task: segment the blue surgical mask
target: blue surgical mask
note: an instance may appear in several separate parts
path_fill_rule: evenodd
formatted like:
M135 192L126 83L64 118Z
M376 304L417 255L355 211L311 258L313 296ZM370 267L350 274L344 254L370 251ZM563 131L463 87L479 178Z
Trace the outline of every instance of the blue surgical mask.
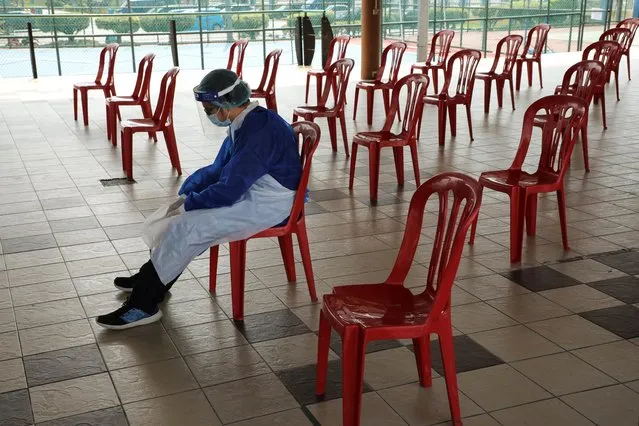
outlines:
M216 114L213 114L208 116L209 121L214 125L220 127L229 127L231 124L231 120L227 118L227 119L223 121L219 120L219 119Z

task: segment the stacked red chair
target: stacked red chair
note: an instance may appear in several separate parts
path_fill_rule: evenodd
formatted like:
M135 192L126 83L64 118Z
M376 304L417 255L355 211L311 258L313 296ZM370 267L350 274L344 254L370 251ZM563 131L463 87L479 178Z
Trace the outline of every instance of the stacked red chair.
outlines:
M595 103L600 103L601 105L603 128L607 130L607 122L605 102L605 85L608 80L610 74L613 70L615 63L615 58L617 58L621 49L619 43L612 41L598 41L591 44L585 48L582 54L582 60L592 59L601 62L604 66L604 72L600 75L600 79L594 91L593 99Z
M316 90L317 102L320 102L322 94L323 80L326 76L329 69L333 63L345 58L348 45L352 37L348 36L337 36L331 40L328 51L327 60L322 70L309 70L307 73L305 95L305 103L309 103L309 91L311 78L314 77L316 82Z
M639 18L628 18L621 21L617 24L617 28L627 28L630 32L630 36L626 44L623 48L622 56L626 56L628 76L628 80L631 80L630 63L630 48L633 42L636 33L639 28Z
M613 41L619 43L619 49L613 60L612 68L606 77L608 83L610 80L613 71L615 76L615 81L617 101L620 101L619 92L619 81L618 77L619 73L619 67L625 47L627 47L631 37L631 33L629 29L625 28L615 28L605 31L600 37L599 41Z

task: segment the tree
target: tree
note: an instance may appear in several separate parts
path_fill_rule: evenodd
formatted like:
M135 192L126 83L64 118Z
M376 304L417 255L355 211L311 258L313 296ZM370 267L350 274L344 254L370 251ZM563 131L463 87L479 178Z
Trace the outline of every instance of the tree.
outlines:
M39 29L44 32L53 33L54 29L69 36L69 41L73 42L75 34L87 28L90 23L90 18L82 16L70 17L58 17L48 16L46 17L39 17L36 22Z
M144 31L152 33L158 32L167 33L170 31L170 20L176 20L176 32L186 31L192 28L196 21L196 15L173 15L171 16L144 16L140 18L140 25Z
M130 31L133 33L137 32L140 28L140 19L137 17L99 17L101 18L96 18L95 23L99 29L110 30L117 34L118 43L121 43L121 34L126 34Z

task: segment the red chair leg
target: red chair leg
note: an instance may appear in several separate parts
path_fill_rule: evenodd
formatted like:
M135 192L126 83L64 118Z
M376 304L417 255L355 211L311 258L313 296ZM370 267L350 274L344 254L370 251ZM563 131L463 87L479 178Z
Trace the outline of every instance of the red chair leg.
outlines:
M74 116L74 120L77 121L78 117L78 92L77 94L78 90L75 88L73 88L73 106Z
M219 246L215 245L210 248L210 254L209 277L209 292L214 293L216 292L217 274L218 261L219 253Z
M441 101L438 106L438 129L439 145L442 146L445 144L446 122L446 115L447 105Z
M305 99L305 103L308 104L309 95L310 83L311 76L307 72L306 80Z
M558 206L560 219L560 223L562 235L562 241L564 250L569 250L568 238L567 233L566 207L565 193L563 188L557 191Z
M404 186L404 156L403 147L393 147L393 151L396 173L397 181L399 186Z
M492 80L488 78L484 80L484 110L485 114L488 114L490 109L491 92Z
M409 145L411 153L411 157L413 165L414 177L415 177L416 185L419 186L420 184L420 174L418 154L417 148L415 139Z
M339 117L344 146L346 157L350 156L349 155L349 150L347 133L345 115L344 111L342 111L339 115Z
M542 66L540 60L537 63L538 67L539 75L540 88L543 89L543 81L542 70Z
M354 182L354 178L356 166L356 159L358 147L358 145L354 143L352 144L351 153L350 171L349 182L349 190L353 189Z
M370 199L372 202L376 202L378 197L379 167L380 169L380 146L374 142L369 145L369 189Z
M588 139L587 135L588 123L588 116L586 115L584 119L584 123L581 129L583 155L585 171L590 172L589 162L588 147Z
M315 392L317 396L321 396L325 394L327 378L328 360L330 345L331 328L330 324L326 319L322 310L320 310L318 345L316 376L316 388Z
M298 236L298 243L301 255L310 297L312 302L317 302L318 298L317 297L315 285L314 276L312 265L312 260L310 252L308 237L304 220L303 220L298 223L297 238Z
M111 140L111 129L109 117L109 108L108 104L105 104L105 112L106 124L107 136L107 140Z
M470 104L466 104L465 106L466 108L466 112L468 124L470 138L471 142L474 140L472 125L471 109L471 105Z
M536 222L537 210L538 194L532 194L527 197L526 206L526 227L527 235L532 236L536 236Z
M181 175L182 173L178 150L173 126L169 125L163 132L167 146L170 156L172 165L177 171L178 175Z
M150 103L146 102L144 102L140 104L140 106L142 111L143 117L148 119L152 118L152 112L151 108ZM157 143L157 137L155 132L149 132L148 135L149 139L154 139Z
M431 69L432 75L433 85L435 93L436 94L440 93L439 92L438 85L438 70L437 68L433 68Z
M345 328L343 338L342 372L343 414L343 426L361 426L361 405L364 371L365 343L360 330L358 326L349 326Z
M357 114L357 110L359 97L360 89L357 87L356 86L355 92L354 101L353 120L356 120Z
M471 232L469 242L470 245L474 244L478 222L479 215L478 215L473 223L471 228ZM484 194L483 193L483 186L480 185L480 195ZM481 201L481 196L480 199Z
M370 127L372 124L373 113L374 105L374 95L375 95L374 91L370 90L366 90L367 115L367 123Z
M240 321L244 319L244 299L245 279L246 257L246 240L241 240L230 243L231 275L231 283L233 319L237 321Z
M413 339L413 344L420 384L423 387L431 387L432 383L431 358L430 343L429 336L423 336L425 337Z
M384 107L385 115L387 115L390 108L390 93L388 90L382 89L381 91L384 104ZM398 111L399 113L399 109L398 107Z
M520 91L522 73L523 71L523 63L521 60L517 60L516 63L516 91Z
M317 75L316 78L316 95L317 103L319 103L322 97L322 86L323 76L321 75Z
M619 90L619 80L618 75L619 73L617 69L615 72L615 85L616 91L617 101L620 101Z
M526 61L527 73L528 83L529 87L532 87L533 75L533 63L530 61Z
M83 118L83 122L85 126L88 126L89 122L88 115L88 92L85 90L80 90L82 108Z
M510 207L510 251L511 263L516 263L521 261L521 256L523 248L523 235L526 207L526 199L525 194L521 195L519 191L515 191L511 194Z
M627 63L628 79L630 82L631 78L630 63L630 53L629 49L626 53Z
M122 150L124 165L124 169L126 170L127 178L132 181L133 175L132 144L133 134L130 129L124 129L121 134L122 144Z
M450 126L451 135L452 137L456 137L456 126L457 122L456 120L457 114L456 116L457 105L455 104L450 104L448 107L448 111Z
M443 366L451 415L453 421L453 425L458 426L462 426L456 375L455 358L453 342L452 329L450 325L439 333L439 338L441 357L443 362Z
M292 234L287 235L278 237L279 245L285 268L288 283L289 282L295 282L296 280L295 262L293 250Z
M509 84L511 100L512 108L514 110L516 109L515 106L514 91L513 86L512 75L508 80Z
M503 92L505 80L500 79L495 80L496 86L497 97L498 107L501 108L503 107Z
M113 146L117 146L117 135L118 123L115 109L112 107L109 108L109 124L108 124L111 128L111 142Z
M607 129L606 111L605 102L605 94L603 90L600 96L601 109L602 113L603 128L606 129Z
M333 152L337 152L336 129L336 117L327 117L330 139L332 147Z

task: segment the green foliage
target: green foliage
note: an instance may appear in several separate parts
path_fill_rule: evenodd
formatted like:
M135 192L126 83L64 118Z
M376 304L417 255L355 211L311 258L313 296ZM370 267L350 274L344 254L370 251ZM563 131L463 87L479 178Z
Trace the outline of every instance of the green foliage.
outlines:
M130 32L128 31L137 32L140 28L140 19L137 17L133 17L129 18L125 17L100 17L95 19L95 24L99 29L110 30L118 34L122 34Z
M4 33L11 33L22 30L26 31L28 22L32 22L34 28L37 27L34 16L22 15L17 15L10 17L4 18L4 22L0 24L0 28L2 28Z
M54 18L53 16L46 16L44 17L38 17L36 22L39 29L44 32L53 33L55 28L58 33L62 33L68 35L70 40L72 41L75 34L87 28L90 24L90 18L82 16L68 17L59 16Z
M176 20L176 31L181 32L186 31L193 27L197 18L195 15L168 15L166 16L144 16L140 17L140 25L144 31L152 33L157 32L169 32L170 28L170 20Z
M309 12L307 14L315 31L317 32L321 25L321 19L323 15L323 12ZM290 15L287 19L287 27L291 27L294 28L296 24L296 18L299 16L305 16L296 13ZM334 13L329 11L325 14L329 20L329 22L333 23L335 18Z
M242 32L242 30L254 30L262 28L262 15L254 14L249 15L232 15L232 21L233 29L239 31L240 37L248 38L252 40L256 39L259 33L254 31L246 32ZM269 18L266 16L267 23Z

